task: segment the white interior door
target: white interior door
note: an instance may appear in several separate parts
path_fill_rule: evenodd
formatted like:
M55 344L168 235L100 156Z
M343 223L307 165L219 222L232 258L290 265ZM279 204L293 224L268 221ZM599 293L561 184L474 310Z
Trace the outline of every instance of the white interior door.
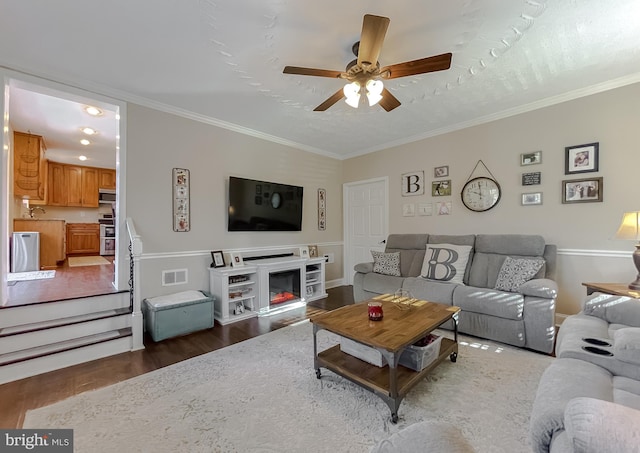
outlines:
M345 254L343 262L345 263L345 282L349 285L353 284L354 266L360 262L372 262L371 250L383 251L388 233L388 177L344 184L343 189L345 232Z

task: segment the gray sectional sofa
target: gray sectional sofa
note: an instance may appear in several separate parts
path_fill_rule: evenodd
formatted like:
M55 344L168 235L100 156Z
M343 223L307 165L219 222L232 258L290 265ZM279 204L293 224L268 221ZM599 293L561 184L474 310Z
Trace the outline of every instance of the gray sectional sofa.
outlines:
M534 402L530 424L532 448L535 453L582 452L604 453L623 452L640 452L640 299L595 293L586 300L582 312L567 318L560 327L556 347L556 359L545 371L540 381Z
M464 333L546 353L553 352L555 333L555 302L557 295L557 285L554 280L556 264L556 246L546 243L541 236L496 234L460 235L394 234L388 236L384 253L378 261L356 264L354 280L354 298L357 303L381 294L393 293L399 289L409 290L413 297L460 307L459 330ZM525 280L521 275L533 261L542 266ZM460 268L454 258L464 255L468 249L467 264ZM399 256L399 268L395 274L389 262ZM380 265L383 258L389 261Z

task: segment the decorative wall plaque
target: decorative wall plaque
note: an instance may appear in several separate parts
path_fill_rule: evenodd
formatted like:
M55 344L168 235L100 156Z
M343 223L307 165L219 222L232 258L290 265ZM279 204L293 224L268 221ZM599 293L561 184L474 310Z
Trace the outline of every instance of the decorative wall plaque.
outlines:
M522 185L524 186L533 185L537 185L541 184L541 172L532 172L530 173L523 173L522 176Z
M190 173L188 169L173 168L173 173L173 230L176 232L186 232L190 231Z

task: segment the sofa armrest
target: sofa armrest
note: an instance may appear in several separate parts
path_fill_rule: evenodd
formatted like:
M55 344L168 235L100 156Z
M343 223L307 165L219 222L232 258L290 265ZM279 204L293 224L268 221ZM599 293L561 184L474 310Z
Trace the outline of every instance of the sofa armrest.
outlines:
M372 262L367 262L365 263L360 263L355 265L354 268L355 271L361 273L369 273L373 272L373 267L374 263Z
M610 323L622 324L633 327L640 327L640 299L636 299L624 296L611 295L598 292L595 292L585 300L583 310L584 314L598 317Z
M564 418L564 426L573 447L573 451L577 453L605 453L638 451L640 443L640 411L623 405L587 397L580 397L570 400L566 407Z
M548 279L533 279L524 283L519 287L518 292L519 292L526 296L541 297L551 299L556 299L558 292L558 287L555 281Z

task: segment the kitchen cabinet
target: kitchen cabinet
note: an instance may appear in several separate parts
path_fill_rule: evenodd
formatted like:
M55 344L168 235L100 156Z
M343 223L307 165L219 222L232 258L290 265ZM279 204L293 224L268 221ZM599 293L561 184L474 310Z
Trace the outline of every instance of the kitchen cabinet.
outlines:
M67 226L67 255L78 255L91 254L96 255L100 253L100 225L97 223L69 223Z
M101 168L98 170L99 184L99 189L107 189L116 190L116 171L111 169L105 169Z
M54 269L60 265L66 258L65 241L65 220L27 219L14 219L14 231L18 232L23 231L34 231L40 233L40 269Z
M98 196L99 168L78 166L51 162L49 165L49 190L50 196L47 204L53 206L90 207L99 207Z
M15 131L13 147L14 153L14 196L29 200L31 205L39 205L46 204L47 200L47 161L44 156L45 150L44 140L41 136L19 132Z

